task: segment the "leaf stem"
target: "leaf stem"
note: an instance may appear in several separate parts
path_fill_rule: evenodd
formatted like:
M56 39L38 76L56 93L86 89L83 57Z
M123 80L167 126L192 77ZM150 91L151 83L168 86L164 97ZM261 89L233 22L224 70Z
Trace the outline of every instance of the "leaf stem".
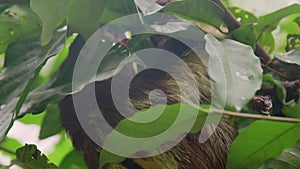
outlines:
M213 109L209 112L217 113L232 117L236 117L247 118L261 120L277 121L282 122L299 123L300 123L300 119L284 117L279 117L263 115L252 114L236 112L227 111L225 110Z
M9 153L13 155L15 155L17 154L13 151L5 147L1 146L0 145L0 150L4 151L5 152Z
M230 32L231 32L237 29L243 25L235 18L235 17L231 12L221 1L222 0L211 0L214 2L220 7L224 10L225 14L225 18L224 21L228 27L229 31ZM264 65L268 65L269 64L272 57L257 43L256 46L255 54L259 57L261 61Z
M200 106L194 105L196 104L191 103L186 100L182 98L185 102L189 104L200 111L207 113L212 113L221 114L224 116L236 117L253 119L260 120L265 120L282 122L299 123L300 123L300 119L294 118L271 116L265 115L251 114L247 113L235 112L224 110L211 108L209 109L204 108Z

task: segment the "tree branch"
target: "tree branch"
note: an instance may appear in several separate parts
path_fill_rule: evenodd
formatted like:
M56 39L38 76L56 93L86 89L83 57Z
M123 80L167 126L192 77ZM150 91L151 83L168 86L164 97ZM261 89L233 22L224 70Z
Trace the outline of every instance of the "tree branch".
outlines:
M225 20L224 20L229 30L229 32L231 32L237 29L243 25L238 21L227 7L219 0L211 0L214 2L224 10L225 14ZM262 63L262 64L267 65L269 64L271 60L271 57L257 42L256 47L255 54L259 57Z
M279 117L263 115L251 114L235 112L228 111L224 110L212 109L211 112L226 115L232 117L251 118L249 119L265 120L274 121L285 122L296 123L300 123L300 119L292 118L283 117Z
M242 25L235 17L228 9L220 0L211 0L214 2L220 7L224 10L225 14L225 22L228 27L229 32L231 32L242 26Z
M4 151L5 152L9 153L13 155L15 155L17 154L13 151L5 147L1 146L0 145L0 150Z

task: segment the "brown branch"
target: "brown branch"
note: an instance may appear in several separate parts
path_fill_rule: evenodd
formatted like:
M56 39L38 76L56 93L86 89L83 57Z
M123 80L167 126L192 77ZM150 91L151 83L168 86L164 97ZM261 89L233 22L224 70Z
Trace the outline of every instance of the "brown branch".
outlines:
M229 30L229 32L231 32L237 29L243 25L235 18L235 17L227 7L219 0L211 0L214 2L224 10L225 14L225 20L224 20ZM267 65L269 64L271 60L271 57L257 42L256 47L255 54L259 57L262 63L262 64Z
M278 75L282 78L289 80L291 80L291 78L287 75L286 74L279 71L273 68L268 66L269 65L262 65L263 67L272 72L277 74Z
M285 122L296 123L300 123L300 119L293 118L281 117L270 116L264 115L250 114L244 113L234 112L223 110L214 109L210 112L221 114L232 117L238 117L254 119L259 120L267 120L272 121Z
M211 0L214 2L220 7L224 10L225 14L225 22L228 27L229 32L231 32L242 26L242 25L235 17L228 9L220 0Z
M208 109L202 108L196 105L192 104L190 104L200 111L208 113L213 113L220 114L223 116L237 117L253 119L260 120L267 120L272 121L285 122L296 123L300 123L300 119L294 118L285 117L281 117L265 115L252 114L246 113L234 112L225 110L210 108L212 109Z

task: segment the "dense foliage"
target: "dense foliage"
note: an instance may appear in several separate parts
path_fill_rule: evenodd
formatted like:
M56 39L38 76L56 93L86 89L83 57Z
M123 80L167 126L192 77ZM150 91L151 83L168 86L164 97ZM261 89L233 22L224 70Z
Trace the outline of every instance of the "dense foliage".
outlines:
M80 36L87 40L93 33L106 24L116 19L129 14L138 13L141 19L159 12L170 14L184 20L176 21L176 27L167 26L174 21L168 20L159 26L162 32L179 32L186 28L186 23L192 23L205 33L201 41L205 42L205 49L211 58L208 67L210 77L216 81L216 91L221 91L217 97L218 102L223 103L225 107L224 115L229 116L239 129L239 135L233 143L227 162L227 169L248 168L300 168L300 152L299 147L300 128L300 4L294 4L265 15L258 17L253 14L238 7L232 7L225 2L217 0L187 0L171 2L160 0L125 0L121 3L117 0L0 0L0 60L4 61L0 68L0 151L12 158L11 165L18 165L25 169L38 168L86 168L81 155L70 148L70 142L65 139L66 135L61 126L58 108L57 104L67 95L77 92L91 81L82 82L81 88L72 88L72 74L77 56L70 57L70 53L77 49L70 47L76 38ZM60 135L61 140L57 143L55 151L47 157L41 153L35 145L20 145L17 140L7 137L7 133L17 120L30 124L37 124L41 126L39 138L44 139L54 135ZM129 37L130 41L124 45L123 42L117 43L106 56L106 61L97 73L98 81L109 79L123 59L129 56L135 50L153 47L148 43L140 43L150 38L146 35ZM116 128L131 136L140 137L148 137L160 132L173 122L180 108L177 104L166 107L162 116L149 126L132 123L127 118L118 124ZM197 123L190 132L194 133L199 132L208 114L210 105L201 105L196 119ZM124 159L102 150L100 160L101 165L113 161L120 162ZM138 113L130 119L151 119L149 112L154 114L159 107L153 107L150 111ZM137 145L127 153L137 153L141 148ZM112 132L106 143L110 143L117 136ZM161 142L173 140L174 135L163 138ZM273 103L272 110L266 105L264 99ZM188 114L184 117L187 122L193 117ZM226 81L218 81L219 77L226 79ZM195 108L187 106L186 111ZM283 35L285 40L276 38ZM8 167L0 165L0 169ZM218 113L222 110L214 110Z

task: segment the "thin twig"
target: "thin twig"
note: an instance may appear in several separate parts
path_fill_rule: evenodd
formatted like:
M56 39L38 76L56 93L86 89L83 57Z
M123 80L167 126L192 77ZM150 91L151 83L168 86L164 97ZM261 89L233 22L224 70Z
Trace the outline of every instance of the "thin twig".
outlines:
M272 72L277 74L278 75L282 78L287 79L285 80L290 80L292 79L285 74L275 69L273 69L273 68L266 65L262 65L263 67Z
M219 0L211 0L214 2L224 10L225 14L225 20L224 20L229 30L229 32L231 32L237 29L243 25L238 21L227 7ZM271 57L258 43L256 46L255 54L261 59L262 64L267 65L270 63Z
M234 112L225 110L217 109L212 108L210 109L203 108L196 105L183 98L182 98L185 102L202 112L211 113L215 113L220 114L224 116L237 117L253 119L261 120L265 120L282 122L299 123L300 123L300 119L295 118L281 117L271 116L265 115L251 114L238 112Z
M228 27L229 32L231 32L242 26L242 25L235 17L228 9L220 0L211 0L214 2L220 7L224 10L226 18L225 16L225 22Z
M9 153L13 155L15 155L17 154L13 151L5 147L1 146L0 145L0 150L4 151L5 152Z
M216 113L222 114L227 116L234 117L248 118L252 119L263 120L275 121L284 122L296 123L300 123L300 119L293 118L281 117L270 116L264 115L250 114L246 113L234 112L224 110L212 109L211 112Z

